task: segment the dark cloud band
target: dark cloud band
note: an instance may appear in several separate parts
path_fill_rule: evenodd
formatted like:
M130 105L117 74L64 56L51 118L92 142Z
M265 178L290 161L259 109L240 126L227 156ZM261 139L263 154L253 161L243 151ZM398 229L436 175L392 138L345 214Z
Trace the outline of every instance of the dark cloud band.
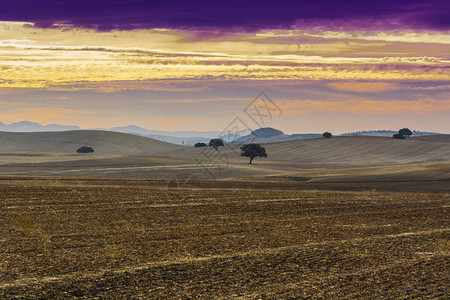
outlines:
M356 0L319 0L311 1L279 0L275 1L233 0L228 1L202 0L186 0L180 1L158 0L34 0L17 0L13 1L4 1L0 10L0 21L23 21L36 23L38 27L49 27L56 23L105 30L117 29L121 30L145 28L189 28L223 30L240 29L252 31L262 29L281 29L323 26L330 28L335 27L373 29L413 29L446 30L450 29L450 21L449 14L450 2L443 0L420 1L416 0L380 0L376 1Z

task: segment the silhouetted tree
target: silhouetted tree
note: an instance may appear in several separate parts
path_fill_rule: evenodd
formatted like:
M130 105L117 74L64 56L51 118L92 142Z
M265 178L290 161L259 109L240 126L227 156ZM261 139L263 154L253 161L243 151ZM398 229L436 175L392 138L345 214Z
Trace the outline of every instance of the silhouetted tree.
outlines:
M323 134L323 138L331 138L332 136L333 135L329 132L324 132Z
M250 158L249 164L251 164L253 159L257 157L263 157L267 158L267 154L265 148L258 144L250 143L252 144L246 144L240 147L241 152L242 150L241 156Z
M398 133L406 138L411 136L412 134L411 130L410 130L407 128L402 128L404 129L400 129L398 132Z
M206 144L202 142L199 142L194 145L196 147L206 147L207 145Z
M212 147L216 149L217 151L219 146L224 146L224 143L222 139L217 138L215 139L211 139L209 143L209 147Z
M392 138L395 139L405 139L405 136L399 133L394 133Z
M86 146L84 146L80 147L78 150L77 148L77 153L93 153L94 151L94 149L90 147Z

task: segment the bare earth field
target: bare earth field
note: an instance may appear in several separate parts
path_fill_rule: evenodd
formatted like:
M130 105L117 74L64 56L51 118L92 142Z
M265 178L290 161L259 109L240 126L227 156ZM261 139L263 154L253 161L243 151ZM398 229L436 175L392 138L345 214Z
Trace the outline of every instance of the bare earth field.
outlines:
M342 137L264 144L269 155L267 159L256 159L252 165L239 155L239 146L228 146L215 150L178 146L130 135L99 132L94 137L83 131L72 131L68 137L60 133L35 135L2 133L0 143L0 299L31 299L65 298L108 299L191 299L293 299L340 299L418 298L448 299L450 294L450 135L412 138L405 140L377 137ZM86 136L95 146L95 155L74 154L73 150Z
M51 179L9 177L0 181L0 298L151 298L156 299L179 298L240 298L244 299L339 298L355 299L396 298L448 298L450 283L450 224L449 219L450 197L448 193L414 193L364 190L359 192L300 190L297 181L208 181L190 182L198 188L167 188L167 180Z

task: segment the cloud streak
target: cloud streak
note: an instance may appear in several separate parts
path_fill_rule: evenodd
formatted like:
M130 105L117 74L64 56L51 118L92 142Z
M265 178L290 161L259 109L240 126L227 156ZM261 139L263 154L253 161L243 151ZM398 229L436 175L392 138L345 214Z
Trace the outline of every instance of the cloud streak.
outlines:
M191 129L222 129L263 89L278 102L284 111L285 120L270 125L298 133L300 128L311 130L355 130L378 124L371 129L395 128L406 125L416 129L448 132L449 125L450 39L449 33L434 26L404 21L421 5L413 1L400 14L386 12L369 27L359 26L371 18L371 11L357 20L345 19L351 15L348 11L353 6L355 17L359 10L369 8L364 1L355 6L349 2L322 2L338 12L337 5L345 5L347 10L335 20L322 11L304 19L287 20L279 27L231 28L217 23L214 28L184 20L186 26L171 26L155 29L150 21L143 29L124 30L135 25L117 23L117 30L108 31L108 15L103 23L91 23L90 15L77 14L86 20L79 26L52 26L39 23L0 22L0 116L2 120L12 122L26 119L43 123L63 123L98 127L124 125L134 123L148 128L177 130L180 126ZM97 25L106 26L104 31L93 29ZM54 20L43 16L39 21ZM330 26L331 22L347 26ZM305 19L309 25L300 26ZM67 23L79 21L66 19ZM425 120L430 123L424 128Z
M35 23L41 27L50 27L56 24L63 24L101 30L127 30L140 28L207 28L221 31L236 28L252 31L263 29L324 26L353 28L362 26L383 29L390 27L416 29L449 29L450 25L447 14L448 2L443 0L422 1L418 0L379 1L347 0L343 1L323 0L310 1L292 0L271 1L267 0L250 0L243 2L238 0L218 1L194 0L190 1L144 0L92 0L88 1L72 0L59 1L55 0L17 0L3 2L0 14L0 20L11 21L26 21Z
M58 89L62 86L75 86L80 84L104 82L103 92L110 92L131 87L119 87L124 81L173 80L252 80L449 80L450 55L441 55L441 50L422 57L423 49L416 44L390 41L361 41L359 34L353 37L348 34L313 33L321 38L313 43L303 43L293 44L289 41L273 41L273 36L282 35L281 31L229 36L204 40L189 39L196 34L189 31L158 30L118 32L98 32L91 30L69 29L37 29L22 23L2 22L0 26L0 73L0 87L43 88ZM435 41L422 33L423 45L434 45ZM287 34L309 39L308 34L295 31ZM390 33L380 33L373 36L390 37ZM387 43L391 47L389 55L385 55ZM412 34L404 33L408 40ZM330 43L330 36L334 37Z

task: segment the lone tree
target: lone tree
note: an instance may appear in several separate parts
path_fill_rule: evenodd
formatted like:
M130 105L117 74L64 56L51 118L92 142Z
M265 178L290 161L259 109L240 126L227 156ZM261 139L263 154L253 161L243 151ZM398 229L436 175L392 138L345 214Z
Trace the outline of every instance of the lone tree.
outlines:
M405 137L406 138L411 136L412 134L411 130L407 128L402 128L404 129L400 129L398 132L398 134L399 134Z
M412 134L411 130L410 130L407 128L403 128L398 131L398 133L394 134L393 137L395 139L404 139L411 136Z
M80 147L78 150L77 148L77 153L94 153L94 149L90 147L86 146L84 146Z
M251 164L253 159L257 157L263 157L267 158L267 154L265 148L258 144L250 143L252 144L246 144L240 147L241 152L242 150L241 156L250 158L249 164Z
M405 136L401 134L397 133L394 133L392 138L395 139L405 139Z
M207 145L206 144L202 142L199 142L194 145L196 147L206 147Z
M331 138L332 136L333 135L329 132L324 132L323 134L323 138Z
M209 143L209 147L212 147L216 149L217 151L218 149L218 147L222 146L223 148L224 144L224 143L222 139L217 138L215 139L211 139Z

